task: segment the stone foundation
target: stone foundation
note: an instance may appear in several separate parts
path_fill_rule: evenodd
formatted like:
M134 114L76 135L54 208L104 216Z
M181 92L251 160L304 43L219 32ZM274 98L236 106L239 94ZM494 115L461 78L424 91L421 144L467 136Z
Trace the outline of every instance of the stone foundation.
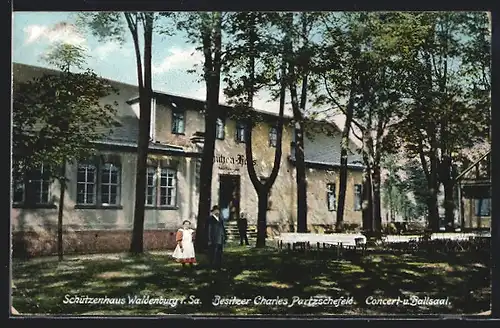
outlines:
M131 230L83 230L81 231L66 231L63 236L63 250L65 255L76 254L108 253L121 252L128 252L131 241ZM12 239L12 252L13 257L27 258L41 256L57 255L57 230L44 230L40 232L30 231L21 231L13 232ZM144 230L144 250L162 250L175 248L176 243L175 238L175 231L165 230Z

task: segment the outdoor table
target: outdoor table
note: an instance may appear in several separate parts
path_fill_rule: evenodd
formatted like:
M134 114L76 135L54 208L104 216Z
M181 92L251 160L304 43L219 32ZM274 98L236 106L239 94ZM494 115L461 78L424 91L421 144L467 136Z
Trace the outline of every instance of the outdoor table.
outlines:
M321 244L325 249L328 244L328 246L336 246L339 254L344 247L351 248L364 247L366 244L366 237L360 234L345 234L341 233L325 234L299 233L282 233L278 238L278 246L281 250L284 244L288 244L289 248L299 244L303 245L305 249L310 248L310 244L316 244L318 250L321 248Z

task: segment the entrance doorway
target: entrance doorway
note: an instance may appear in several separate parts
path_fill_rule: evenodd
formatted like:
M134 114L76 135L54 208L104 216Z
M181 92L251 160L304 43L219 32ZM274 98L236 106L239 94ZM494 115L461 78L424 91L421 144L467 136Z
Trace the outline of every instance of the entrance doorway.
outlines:
M237 220L240 212L240 175L220 175L219 178L220 185L219 186L219 207L222 211L227 208L229 209L229 220Z

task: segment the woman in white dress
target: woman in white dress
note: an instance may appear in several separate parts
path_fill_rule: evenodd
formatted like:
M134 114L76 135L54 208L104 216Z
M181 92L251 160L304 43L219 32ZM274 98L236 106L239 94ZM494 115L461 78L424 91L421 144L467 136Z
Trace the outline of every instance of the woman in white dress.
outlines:
M183 227L178 230L176 235L176 239L177 245L172 255L173 258L182 263L183 267L187 264L191 264L189 265L192 266L196 263L194 245L193 240L193 236L194 230L190 228L191 223L187 219L183 223Z

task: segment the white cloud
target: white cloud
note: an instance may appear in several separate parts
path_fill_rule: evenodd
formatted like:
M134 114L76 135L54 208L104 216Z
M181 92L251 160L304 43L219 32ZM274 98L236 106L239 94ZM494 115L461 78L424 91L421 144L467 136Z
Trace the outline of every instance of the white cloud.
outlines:
M96 47L92 52L98 60L103 60L107 59L110 54L117 52L119 52L121 57L122 56L128 57L130 56L130 52L122 47L119 43L111 41L110 41Z
M72 24L65 23L63 22L51 27L43 25L30 25L24 28L25 36L26 34L25 44L29 44L37 42L46 41L50 43L55 43L60 42L74 45L85 46L86 44L86 40L78 31L76 27Z
M203 57L202 53L194 49L195 48L182 49L174 47L169 50L171 54L167 56L157 65L153 64L152 71L153 69L153 74L159 74L167 72L173 69L188 69L193 68L195 64L203 64Z

